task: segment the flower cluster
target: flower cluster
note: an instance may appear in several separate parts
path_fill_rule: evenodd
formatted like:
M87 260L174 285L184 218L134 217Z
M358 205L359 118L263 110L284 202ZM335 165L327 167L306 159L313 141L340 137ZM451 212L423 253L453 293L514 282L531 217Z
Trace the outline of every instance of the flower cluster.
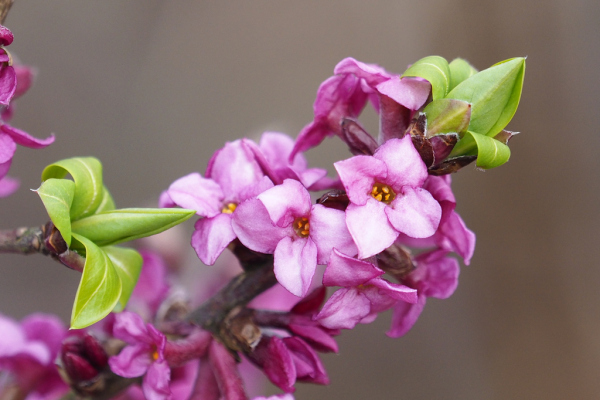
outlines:
M457 288L460 258L468 266L474 251L475 237L458 214L449 174L476 160L480 168L493 168L507 161L510 153L506 144L513 133L503 130L518 105L524 70L524 59L512 59L479 73L462 59L449 62L436 56L417 61L402 76L348 57L334 68L334 75L320 85L314 105L314 118L294 139L282 133L265 132L258 142L246 138L227 143L212 156L204 173L194 172L175 180L159 197L161 208L183 207L190 210L161 209L159 213L180 211L198 215L190 243L202 263L217 266L212 277L191 278L179 264L178 239L165 246L150 242L155 251L143 251L143 264L137 285L133 290L140 268L127 268L126 262L142 264L141 257L111 245L140 237L139 210L115 210L112 198L99 179L101 201L90 218L53 220L58 214L73 215L72 210L47 206L52 222L44 228L60 246L45 238L45 250L70 267L85 249L85 266L78 265L93 284L103 265L110 264L113 287L104 281L83 291L103 309L100 317L86 319L85 329L67 331L55 317L35 315L19 323L0 315L0 398L53 399L63 396L69 390L82 398L243 400L260 391L257 369L285 393L255 400L292 400L296 382L330 383L319 353L339 351L335 338L342 330L373 322L383 310L393 312L388 337L401 337L413 327L429 297L448 298ZM16 182L6 177L17 144L39 149L50 144L55 137L39 140L6 124L13 111L12 99L21 95L32 83L31 69L14 66L5 48L0 48L0 198L16 189ZM320 144L327 137L338 137L349 147L350 157L332 163L337 175L328 177L326 169L309 167L303 153ZM59 207L86 195L78 170L56 163L50 169L70 172L75 182L57 180L40 193L53 201L56 193L72 193ZM369 102L379 116L379 131L373 136L358 119ZM10 31L0 26L0 45L7 46L13 41ZM97 299L108 293L115 297L108 306ZM87 328L114 309L122 310ZM88 262L99 254L106 264ZM84 247L75 248L69 243L71 236ZM110 240L98 236L101 227ZM110 236L117 227L123 235ZM184 295L183 285L193 292Z
M381 311L393 309L393 320L388 336L397 337L407 332L415 322L428 297L446 298L457 287L458 261L449 255L456 253L468 264L474 249L475 238L455 211L455 202L448 175L430 174L429 167L439 165L450 152L447 148L436 151L437 164L426 161L416 145L418 137L412 134L421 109L431 100L431 84L422 78L402 78L377 67L348 58L339 63L333 76L320 86L314 108L316 118L301 131L296 141L281 133L265 132L257 143L247 138L228 143L212 157L204 174L193 173L177 180L161 195L160 204L164 207L178 206L195 210L201 218L196 222L191 244L204 264L213 265L227 247L238 253L240 248L273 257L273 271L279 285L302 300L286 314L255 310L251 317L260 330L260 339L248 349L241 349L245 356L259 366L273 383L286 392L293 392L296 380L327 384L327 375L315 351L338 351L333 336L360 323L371 323ZM308 168L303 152L317 145L327 136L339 136L355 156L333 163L338 176L328 178L324 169ZM369 101L380 116L380 132L375 139L356 120ZM325 302L325 287L340 287ZM315 203L311 193L323 193ZM318 267L325 266L323 274Z
M14 105L11 101L23 95L33 84L34 73L31 68L20 65L13 65L13 59L4 47L10 45L13 40L13 33L7 28L0 24L0 197L6 197L18 189L19 185L18 180L6 176L10 168L17 144L23 146L36 149L46 147L55 141L53 135L45 139L37 139L24 132L5 123L10 120L14 111Z

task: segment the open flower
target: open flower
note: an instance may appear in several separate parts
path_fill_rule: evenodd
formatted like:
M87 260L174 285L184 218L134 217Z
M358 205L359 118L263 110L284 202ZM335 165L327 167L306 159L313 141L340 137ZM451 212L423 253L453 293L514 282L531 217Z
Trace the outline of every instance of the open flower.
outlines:
M294 180L286 179L283 183L263 192L257 198L240 204L233 218L233 228L240 241L249 248L255 251L274 254L274 271L279 283L293 294L303 297L309 289L317 264L326 264L332 249L336 247L350 254L354 254L356 249L345 223L343 211L330 209L318 204L312 205L309 193L302 184Z
M161 195L160 207L168 207L176 205L181 207L195 210L198 215L204 217L196 222L195 231L192 237L192 245L200 259L207 265L212 265L221 253L236 236L231 226L231 218L239 203L255 196L273 185L269 178L265 176L252 151L240 139L227 144L212 157L204 178L198 173L192 173L177 180L171 184L168 190Z
M110 368L116 374L128 378L144 376L142 388L147 399L168 399L171 395L169 384L170 378L170 369L165 359L164 354L166 343L166 337L150 324L145 324L139 315L126 311L116 315L113 330L114 337L122 340L129 344L116 356L110 357L109 362Z
M412 116L411 111L418 110L428 98L432 86L425 80L418 78L401 78L396 74L392 74L377 65L364 63L351 58L346 58L337 64L334 70L334 75L322 83L318 90L314 106L314 120L303 128L298 137L292 156L298 152L305 151L317 145L326 137L336 135L343 138L342 129L342 123L344 119L354 119L358 117L369 100L380 115L380 131L379 145L389 139L402 136L409 123Z
M401 233L416 238L425 238L434 234L441 220L441 207L428 191L422 188L427 176L427 169L413 145L410 136L406 135L403 139L391 139L378 148L373 156L356 156L334 164L348 195L350 203L346 210L346 221L350 232L358 248L358 258L363 259L377 254L391 245Z
M415 323L422 311L425 305L427 297L433 297L441 299L449 298L455 290L458 284L459 268L458 261L454 258L447 256L449 252L442 250L438 250L421 254L415 258L416 269L406 276L402 281L408 286L417 290L418 296L417 304L399 303L394 307L391 328L386 334L391 337L400 337L409 331Z
M59 397L67 391L68 387L60 377L54 362L60 348L60 344L66 334L66 329L57 317L40 314L34 314L23 320L20 324L6 317L0 315L0 371L9 371L9 379L14 382L16 390L22 398L34 399L54 399Z
M339 286L343 287L331 296L315 319L325 327L332 329L352 329L358 323L370 323L375 319L378 313L386 310L398 303L412 304L417 302L417 291L406 286L392 283L380 277L385 272L369 262L356 259L345 255L334 249L324 275L323 282L324 286Z

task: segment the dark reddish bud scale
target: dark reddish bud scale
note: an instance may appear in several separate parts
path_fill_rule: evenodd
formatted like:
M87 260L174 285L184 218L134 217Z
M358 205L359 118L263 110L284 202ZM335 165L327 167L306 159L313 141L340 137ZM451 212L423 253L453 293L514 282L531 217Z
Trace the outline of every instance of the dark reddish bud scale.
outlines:
M322 196L317 200L317 203L329 208L345 211L349 203L349 199L345 191L336 189L329 191Z
M44 243L47 249L56 254L59 255L67 251L68 247L60 232L56 228L52 222L48 222L45 227L44 234Z
M343 118L341 125L341 130L343 139L349 147L350 152L355 155L373 155L378 146L374 138L362 128L359 123L352 119L348 118Z

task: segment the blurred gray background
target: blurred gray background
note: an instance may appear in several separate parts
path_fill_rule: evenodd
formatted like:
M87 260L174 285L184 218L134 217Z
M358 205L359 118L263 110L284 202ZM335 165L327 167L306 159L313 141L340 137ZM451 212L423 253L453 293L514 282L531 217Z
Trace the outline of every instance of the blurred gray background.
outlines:
M471 265L462 269L460 286L454 296L444 301L430 300L421 318L408 336L395 340L385 337L390 315L382 315L377 322L342 334L339 355L324 357L333 384L326 388L300 384L296 399L594 399L600 397L600 325L599 166L600 2L592 0L506 1L459 0L385 1L266 1L224 2L136 0L122 1L16 1L6 22L17 38L9 50L23 61L40 69L35 87L18 102L13 125L41 138L54 131L58 140L44 151L18 148L10 174L22 180L20 192L0 201L0 228L41 225L46 219L40 200L27 189L38 187L42 167L64 157L95 155L104 162L106 182L119 207L155 206L159 193L178 177L193 171L203 171L212 152L228 140L276 129L294 136L312 119L312 106L319 83L331 75L335 63L347 56L382 65L390 71L402 72L408 64L424 56L464 57L480 70L513 56L528 56L524 92L519 110L508 128L522 133L511 141L512 160L497 170L481 172L469 167L453 178L459 211L479 240ZM79 276L44 257L0 255L0 311L18 319L37 310L58 313L67 321ZM343 144L335 138L307 155L315 167L349 156Z

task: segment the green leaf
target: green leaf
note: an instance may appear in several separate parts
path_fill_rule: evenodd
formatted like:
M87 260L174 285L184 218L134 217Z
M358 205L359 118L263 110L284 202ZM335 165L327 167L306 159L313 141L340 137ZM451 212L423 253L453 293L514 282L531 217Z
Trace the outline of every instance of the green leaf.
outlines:
M111 211L115 209L115 204L113 199L110 193L106 187L107 186L103 186L103 188L102 199L98 207L95 212L95 214L96 214L107 211Z
M449 64L450 74L450 85L449 92L454 88L460 83L465 80L477 73L478 71L465 60L460 58L456 58Z
M121 296L122 286L118 274L109 257L104 251L89 240L73 232L74 243L78 242L85 248L86 254L86 259L84 269L74 302L71 318L71 329L80 329L91 325L99 321L111 312L115 307Z
M477 155L476 165L481 168L485 169L489 169L497 167L507 162L510 157L510 147L493 138L473 132L468 131L460 141L456 145L448 158L451 158L466 155Z
M450 83L450 71L448 63L443 57L437 56L429 56L419 60L410 66L401 77L420 77L429 81L432 86L432 92L433 100L444 98L449 91Z
M467 129L469 125L471 113L471 105L464 101L449 99L440 99L433 101L426 106L423 111L425 113L427 120L426 136L429 138L438 134L451 133L458 133L461 137Z
M45 207L50 218L69 247L71 243L71 226L70 211L75 189L75 183L69 180L59 179L48 179L35 191L40 197Z
M72 231L89 239L100 246L107 246L156 234L168 229L188 219L196 212L192 210L171 208L156 209L132 208L115 210L93 215L79 220L72 223Z
M477 132L487 136L494 136L502 130L510 121L514 115L518 106L521 94L525 69L525 58L513 58L497 64L470 77L456 86L446 97L471 103L472 107L469 131Z
M75 183L75 190L70 212L71 219L76 220L93 214L99 207L103 200L102 165L96 158L90 157L84 158L74 158L62 160L48 166L44 170L42 174L42 182L54 177L58 179L64 178L68 173L72 176Z
M108 256L112 262L121 281L122 289L118 305L114 311L120 311L124 309L137 283L141 270L143 262L142 256L136 251L132 249L114 246L101 247L102 249Z

